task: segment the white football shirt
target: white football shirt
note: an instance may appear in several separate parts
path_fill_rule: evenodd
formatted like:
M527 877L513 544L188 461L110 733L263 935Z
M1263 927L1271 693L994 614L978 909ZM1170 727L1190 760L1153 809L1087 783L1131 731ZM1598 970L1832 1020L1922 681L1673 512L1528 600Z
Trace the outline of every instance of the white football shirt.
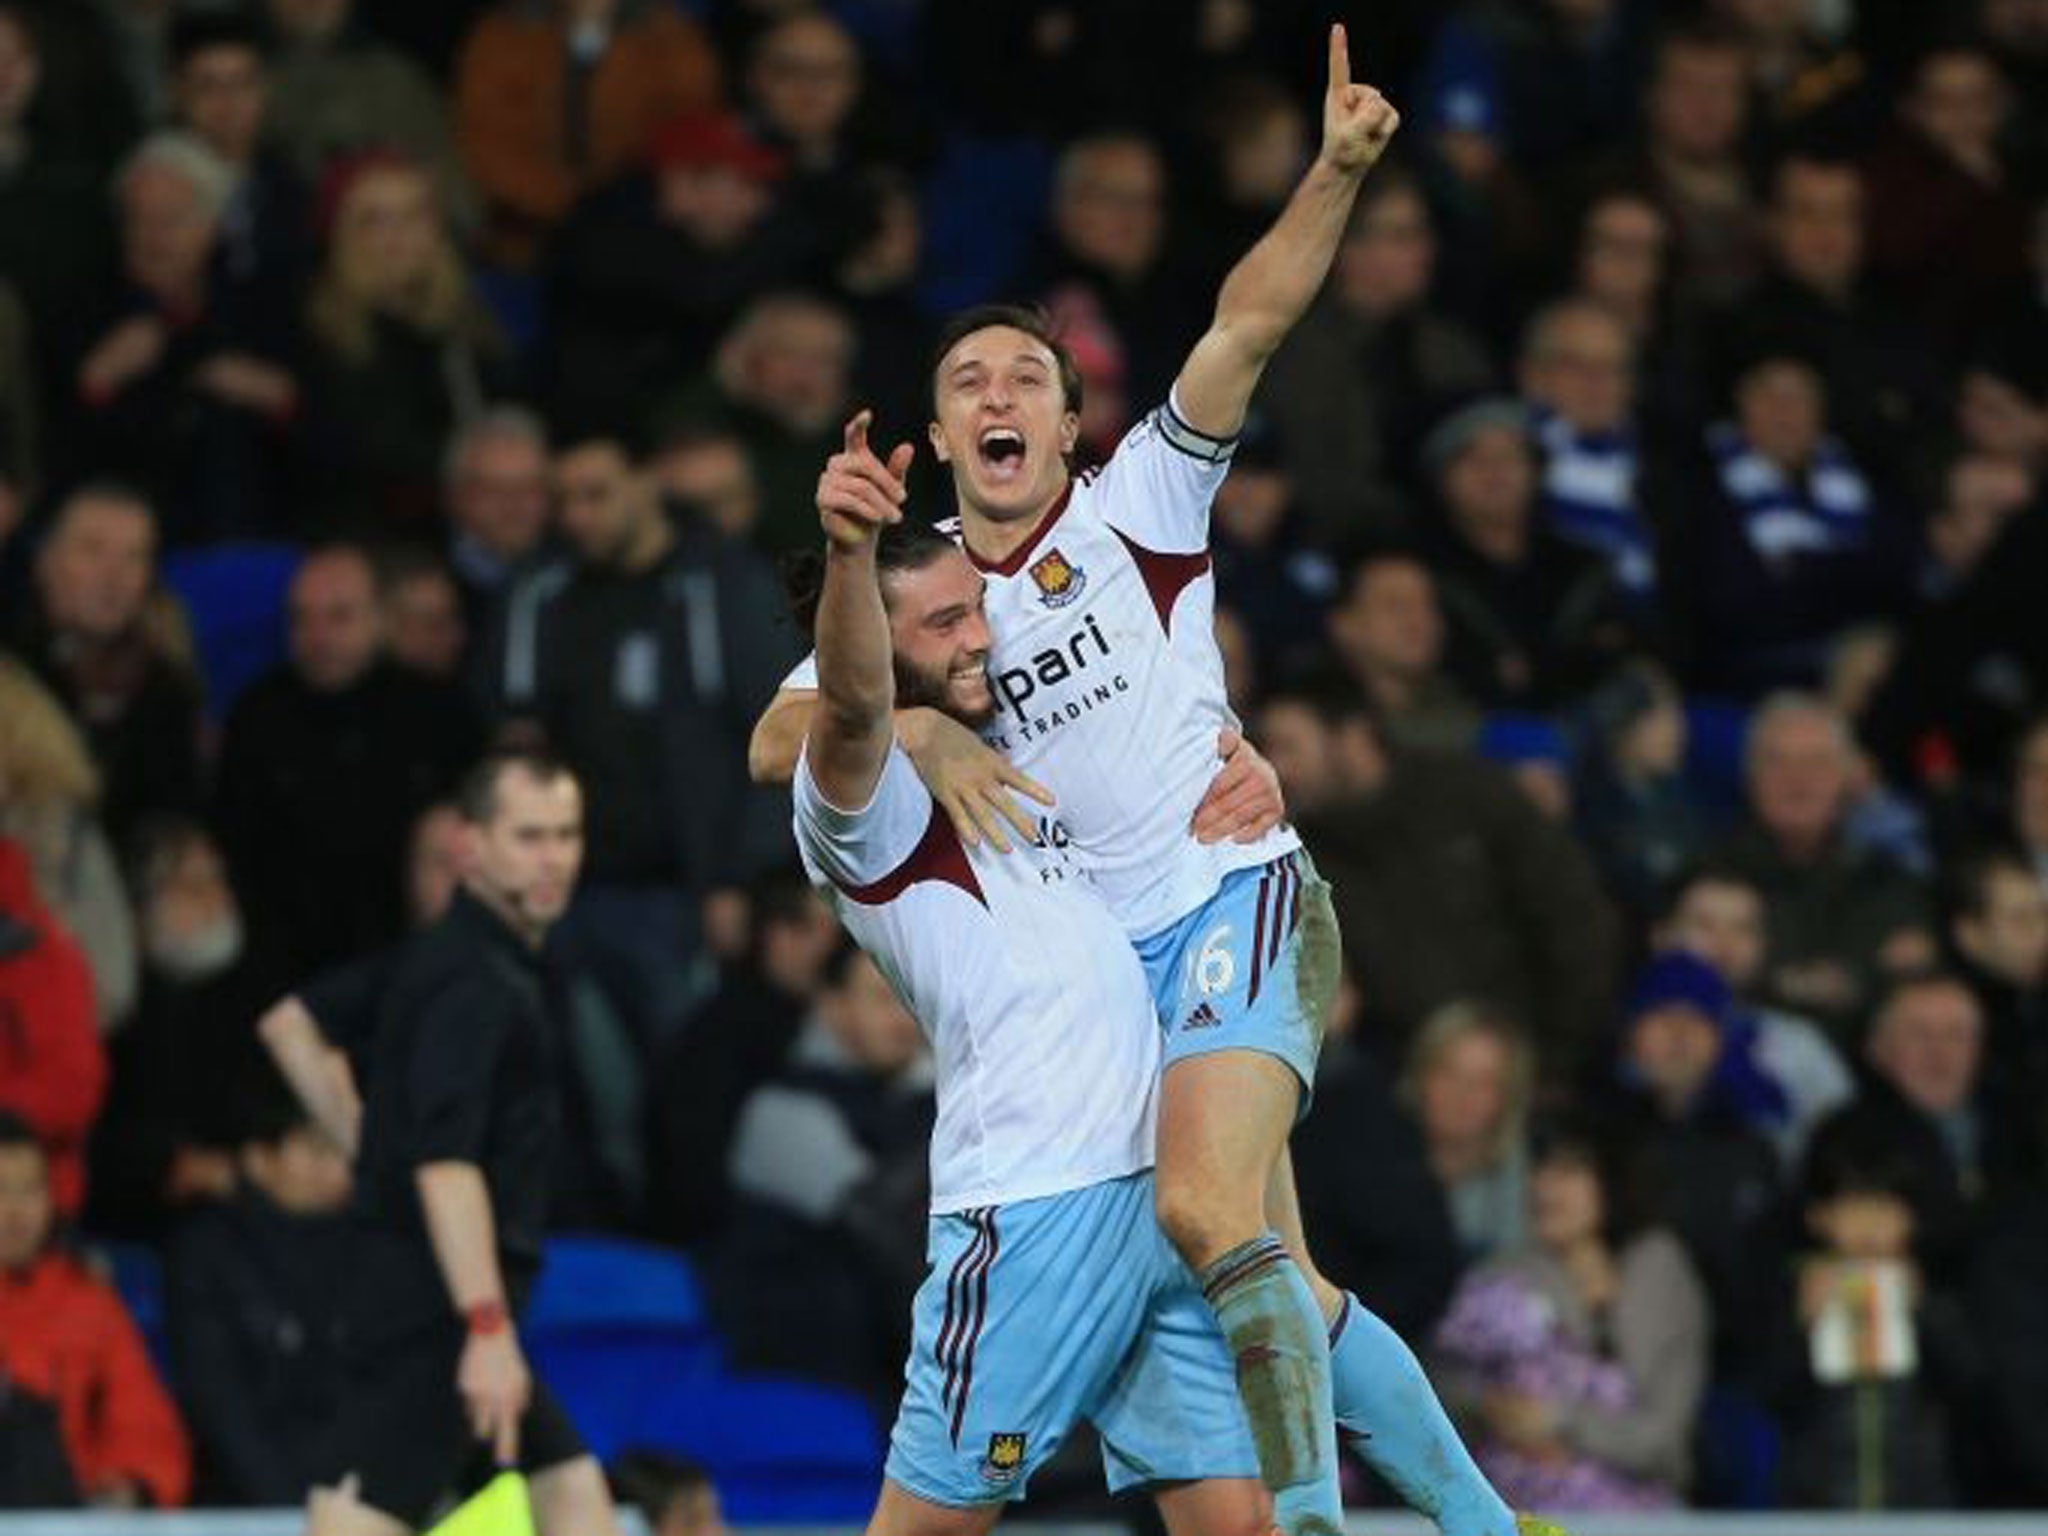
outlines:
M1130 430L1103 467L1080 474L1031 538L998 565L975 560L987 579L986 612L993 639L988 669L999 710L984 738L1057 796L1055 813L1130 936L1140 939L1173 925L1212 896L1228 872L1268 862L1300 845L1294 830L1283 825L1253 844L1200 845L1189 831L1194 811L1218 771L1218 731L1239 724L1227 703L1222 658L1214 636L1215 581L1208 545L1210 503L1227 470L1233 444L1199 434L1167 402Z
M965 847L899 747L894 747L867 806L845 811L827 802L803 759L794 778L795 832L804 864L848 930L882 969L931 1042L937 1073L937 1119L931 1143L932 1210L938 1214L1047 1196L1134 1173L1152 1166L1161 1039L1143 971L1123 932L1055 828L1044 822L1037 842L1003 854Z
M1251 844L1200 845L1190 831L1194 811L1219 768L1215 745L1221 728L1240 724L1227 703L1222 657L1214 636L1215 581L1208 546L1210 504L1226 473L1234 443L1207 437L1186 424L1170 400L1129 431L1105 466L1078 475L1030 540L998 565L974 560L987 581L986 612L993 639L988 669L999 711L983 737L1055 794L1054 816L1130 938L1148 938L1201 907L1235 869L1261 865L1301 845L1286 823ZM808 657L785 678L784 688L816 689L815 662ZM940 525L958 539L957 522Z

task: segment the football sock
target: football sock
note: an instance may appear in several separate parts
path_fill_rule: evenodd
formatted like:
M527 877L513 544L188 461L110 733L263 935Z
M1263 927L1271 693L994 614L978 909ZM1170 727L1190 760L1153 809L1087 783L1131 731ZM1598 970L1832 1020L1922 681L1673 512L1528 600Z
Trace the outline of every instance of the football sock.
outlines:
M1338 1484L1328 1341L1323 1318L1309 1287L1276 1235L1269 1233L1233 1248L1205 1269L1200 1276L1203 1292L1219 1321L1234 1357L1238 1390L1249 1422L1263 1480L1273 1494L1275 1522L1287 1536L1309 1536L1342 1530L1342 1507Z
M1348 1293L1329 1332L1333 1398L1338 1425L1358 1439L1353 1449L1415 1510L1436 1522L1444 1536L1516 1536L1515 1517L1476 1465L1450 1421L1414 1353L1395 1331Z

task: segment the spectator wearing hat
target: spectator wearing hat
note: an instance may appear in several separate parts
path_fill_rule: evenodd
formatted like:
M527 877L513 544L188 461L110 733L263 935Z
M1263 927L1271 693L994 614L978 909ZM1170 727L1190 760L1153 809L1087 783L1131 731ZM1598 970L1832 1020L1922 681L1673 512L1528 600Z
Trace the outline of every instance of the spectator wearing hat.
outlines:
M1652 912L1671 883L1705 850L1710 834L1709 819L1684 774L1689 730L1683 699L1673 678L1652 663L1638 660L1603 682L1587 700L1584 738L1576 760L1573 782L1576 829L1599 865L1615 898L1639 918Z
M463 43L456 70L457 138L470 174L484 195L490 254L513 265L530 263L541 239L566 216L579 198L631 168L642 157L655 126L681 112L712 109L720 93L716 58L697 26L672 7L645 0L508 0L482 16Z
M1624 1008L1613 1064L1616 1116L1636 1129L1644 1181L1657 1217L1679 1234L1707 1289L1716 1323L1715 1374L1756 1387L1766 1381L1776 1340L1787 1233L1783 1230L1782 1177L1769 1132L1790 1116L1789 1096L1760 1060L1754 1026L1734 1013L1728 987L1711 965L1681 950L1658 955L1638 976Z
M172 92L178 124L203 142L233 172L235 184L221 215L217 260L221 276L231 285L297 284L310 260L306 245L310 215L306 185L288 163L265 147L261 139L273 92L265 39L253 15L231 10L179 13L171 29Z
M392 534L427 528L438 509L439 476L445 444L457 428L482 416L490 399L511 387L509 350L473 288L427 169L389 151L369 151L333 166L321 189L320 214L326 249L306 307L308 447L318 471L318 495L330 520L363 520Z
M1383 165L1361 188L1325 291L1275 355L1260 399L1288 447L1290 472L1318 536L1333 543L1365 535L1383 538L1413 531L1418 509L1405 485L1426 427L1447 405L1493 385L1495 370L1482 338L1429 302L1439 247L1431 210L1415 179Z
M565 228L558 248L556 387L561 410L576 423L623 421L638 427L649 425L649 402L688 384L707 368L720 333L751 301L776 288L805 281L820 272L818 242L779 194L787 159L752 136L738 118L718 112L693 112L664 121L652 137L647 168L585 204Z
M1766 975L1766 935L1764 895L1754 881L1725 863L1701 862L1675 882L1650 934L1657 952L1679 950L1709 963L1731 990L1735 1013L1754 1034L1754 1056L1764 1072L1784 1091L1790 1113L1770 1126L1769 1133L1788 1172L1795 1168L1817 1123L1854 1097L1855 1081L1843 1055L1813 1021L1760 1002L1756 994Z
M153 134L130 155L116 181L125 281L76 371L75 385L97 470L127 478L149 494L161 512L167 543L276 535L293 446L289 431L300 406L299 385L289 365L297 333L283 295L274 289L226 284L218 276L217 256L225 217L237 184L235 171L197 137L177 130Z
M1766 337L1736 366L1729 395L1730 413L1705 429L1695 470L1685 478L1694 491L1684 517L1695 584L1696 620L1689 652L1696 684L1751 698L1774 687L1813 687L1822 675L1829 643L1844 626L1879 613L1900 593L1902 561L1876 485L1850 445L1832 432L1825 376L1795 341Z
M1546 528L1537 512L1538 465L1525 407L1510 397L1485 397L1438 422L1423 444L1422 459L1444 517L1428 547L1436 571L1447 630L1446 669L1481 707L1539 709L1560 702L1589 685L1602 662L1620 653L1630 641L1608 562Z

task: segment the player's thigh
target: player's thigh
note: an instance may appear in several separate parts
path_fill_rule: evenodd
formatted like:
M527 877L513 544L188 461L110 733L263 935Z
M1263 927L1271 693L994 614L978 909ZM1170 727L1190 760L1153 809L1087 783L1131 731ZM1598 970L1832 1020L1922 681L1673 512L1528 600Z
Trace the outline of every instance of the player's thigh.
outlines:
M994 1527L1002 1511L1000 1503L969 1507L945 1506L920 1497L889 1480L885 1480L876 1508L867 1526L867 1536L982 1536Z
M1291 1067L1272 1055L1249 1049L1214 1052L1184 1059L1167 1067L1162 1083L1156 1150L1160 1221L1192 1264L1205 1265L1225 1249L1264 1230L1267 1186L1295 1120L1299 1089Z
M617 1536L620 1529L604 1474L595 1458L586 1453L529 1475L529 1492L537 1536Z
M1297 1086L1292 1105L1299 1114L1312 1091L1325 1014L1335 983L1335 923L1327 889L1304 850L1231 874L1207 902L1169 929L1137 942L1165 1038L1165 1057L1169 1072L1184 1062L1219 1053L1249 1051L1268 1055L1290 1068Z
M1169 1536L1268 1536L1273 1528L1273 1514L1270 1494L1257 1478L1233 1478L1163 1486L1154 1491L1154 1500Z
M1148 1270L1158 1239L1150 1178L1136 1175L1048 1197L932 1218L929 1248L931 1267L914 1303L912 1352L884 1471L904 1493L941 1508L992 1508L1023 1495L1032 1473L1052 1456L1112 1380L1144 1325Z

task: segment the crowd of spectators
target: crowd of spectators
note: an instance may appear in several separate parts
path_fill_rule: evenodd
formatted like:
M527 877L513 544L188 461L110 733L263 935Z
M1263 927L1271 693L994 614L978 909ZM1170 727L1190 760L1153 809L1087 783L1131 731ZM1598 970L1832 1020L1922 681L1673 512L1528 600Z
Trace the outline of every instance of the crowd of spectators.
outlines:
M1349 964L1298 1175L1323 1262L1428 1355L1489 1470L1518 1502L1570 1507L2048 1505L2048 627L2048 8L2044 0L1187 0L930 0L0 0L0 1442L0 1502L294 1503L335 1400L352 1126L338 1071L374 1028L389 945L445 908L464 854L448 791L487 742L545 740L582 776L590 814L586 881L557 942L573 1155L561 1170L558 1221L683 1245L699 1257L735 1359L892 1396L920 1247L931 1068L903 1011L793 869L785 801L747 782L747 733L803 642L783 612L776 560L816 542L811 485L852 407L873 405L884 437L923 438L928 340L949 308L992 296L1043 304L1086 377L1082 453L1101 457L1164 393L1228 266L1275 215L1314 150L1322 28L1345 19L1358 69L1401 107L1402 135L1357 202L1326 289L1270 368L1214 515L1218 621L1232 689L1335 893ZM177 579L257 547L287 555L268 625L223 647ZM169 1392L90 1258L95 1237L156 1245L168 1257ZM946 487L920 463L912 496L937 516ZM699 1485L642 1467L684 1509Z

